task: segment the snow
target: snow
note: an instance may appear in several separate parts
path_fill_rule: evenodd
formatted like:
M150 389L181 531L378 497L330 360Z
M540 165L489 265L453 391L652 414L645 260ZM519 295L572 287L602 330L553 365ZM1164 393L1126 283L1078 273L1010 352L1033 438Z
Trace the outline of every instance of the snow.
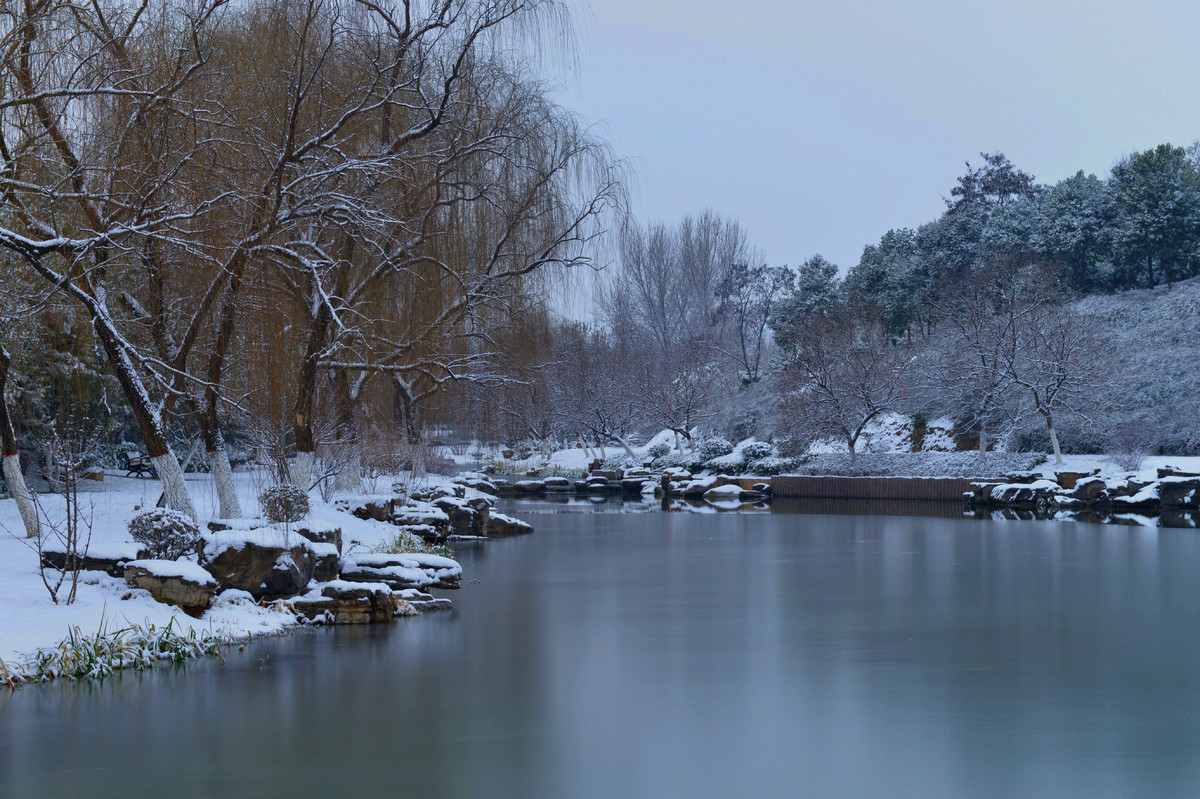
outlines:
M217 585L216 581L209 572L194 562L184 561L174 561L155 559L142 559L129 562L125 566L140 568L152 575L165 578L175 577L203 585Z
M40 578L36 546L26 539L14 499L0 499L0 642L0 660L11 663L41 647L53 646L75 626L86 632L151 624L161 628L170 622L181 635L193 630L229 639L278 634L298 624L294 615L275 606L261 606L246 592L227 590L218 595L209 610L198 620L188 616L178 609L155 601L146 591L130 588L123 579L92 571L80 572L76 600L72 605L54 604ZM138 510L153 506L162 492L158 480L106 475L105 481L81 486L81 511L93 520L88 553L107 558L137 560L140 548L129 538L128 523ZM344 552L364 551L394 539L398 528L390 524L356 518L313 496L310 514L291 528L336 527L343 530ZM239 521L237 525L248 529L205 534L220 542L248 541L253 530L255 539L286 540L315 546L291 532L264 527L261 519ZM219 516L219 502L210 475L189 474L184 477L202 521ZM241 507L249 513L258 511L257 495L270 483L270 476L260 471L238 471L233 474ZM65 510L60 495L43 495L39 497L49 521L60 524ZM443 566L431 556L420 556L412 565ZM424 481L423 485L449 483L448 479L435 477ZM56 538L49 532L43 541L48 549L55 545Z
M718 500L736 500L740 497L742 490L740 486L733 484L722 485L710 489L703 494L704 498L709 501Z
M263 527L250 530L232 530L206 533L201 536L204 541L204 557L210 560L231 549L240 550L249 544L267 548L278 548L291 549L295 547L310 547L313 543L291 531L268 527Z

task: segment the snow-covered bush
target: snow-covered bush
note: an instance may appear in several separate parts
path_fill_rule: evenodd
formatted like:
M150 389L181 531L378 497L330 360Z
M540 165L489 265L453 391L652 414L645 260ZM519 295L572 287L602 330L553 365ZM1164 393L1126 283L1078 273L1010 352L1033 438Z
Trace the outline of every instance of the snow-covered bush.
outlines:
M269 521L277 523L290 523L300 521L309 511L309 499L307 493L292 484L281 484L268 487L259 495L259 501L264 517Z
M784 457L774 455L752 461L747 464L746 472L753 475L762 476L785 474L792 472L804 465L810 458L806 456Z
M647 450L647 454L651 459L656 460L667 456L671 451L671 445L665 442L659 442L651 445Z
M715 435L701 437L693 447L696 458L703 463L728 454L734 450L734 445L722 436Z
M154 508L142 512L133 517L129 524L129 532L134 541L145 546L149 553L149 557L156 559L173 560L192 553L196 550L200 535L198 525L181 512L165 508Z
M765 442L750 440L739 445L739 449L742 456L745 461L750 462L770 457L776 454L774 446L769 443Z

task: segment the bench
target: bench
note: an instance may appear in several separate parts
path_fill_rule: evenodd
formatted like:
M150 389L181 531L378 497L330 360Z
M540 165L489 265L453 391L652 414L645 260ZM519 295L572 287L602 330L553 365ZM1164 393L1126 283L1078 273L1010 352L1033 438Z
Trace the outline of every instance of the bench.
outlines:
M126 477L141 477L153 474L153 468L149 458L137 452L124 452L120 454L121 464L121 468L126 469Z

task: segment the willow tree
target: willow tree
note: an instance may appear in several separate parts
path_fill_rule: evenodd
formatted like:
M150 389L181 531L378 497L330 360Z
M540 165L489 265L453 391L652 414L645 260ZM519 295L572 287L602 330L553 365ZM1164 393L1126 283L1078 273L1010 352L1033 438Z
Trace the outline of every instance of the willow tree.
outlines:
M117 303L128 283L128 265L138 254L173 245L187 252L194 246L189 234L203 228L211 197L180 203L172 184L202 148L160 151L147 158L156 123L166 118L186 121L204 114L184 96L183 88L203 70L208 57L208 32L225 0L204 0L186 5L112 2L74 3L63 0L20 0L0 8L0 80L4 99L0 107L0 200L9 221L0 226L0 245L19 256L23 268L78 304L88 314L97 341L128 402L171 508L196 516L178 462L167 440L160 398L173 387L178 369L138 343L131 319ZM140 56L150 53L158 59L150 64Z
M293 435L297 452L293 480L308 488L317 446L315 416L322 372L331 371L339 437L356 438L355 410L363 388L374 375L388 375L402 403L410 409L449 382L489 379L488 318L528 290L532 274L585 262L584 245L599 232L598 216L618 203L620 171L605 149L512 63L505 29L528 30L559 7L549 2L468 3L439 6L422 24L390 18L376 6L362 16L353 36L342 30L337 69L328 75L329 96L352 98L346 86L368 86L372 90L356 104L372 110L330 140L318 174L303 202L305 224L293 226L262 250L293 298L308 335L296 368ZM429 40L418 45L410 37L429 34ZM352 462L344 486L355 481Z

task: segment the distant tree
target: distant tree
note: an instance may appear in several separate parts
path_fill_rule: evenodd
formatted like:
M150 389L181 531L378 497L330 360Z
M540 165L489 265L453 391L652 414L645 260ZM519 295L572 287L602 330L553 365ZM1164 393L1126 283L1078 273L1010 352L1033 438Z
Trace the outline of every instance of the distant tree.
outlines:
M845 289L852 301L862 305L874 304L879 308L882 325L891 336L909 335L912 326L925 322L925 304L928 300L932 283L927 261L919 250L916 234L911 229L899 229L886 232L877 245L867 245L858 264L850 269L845 280Z
M1098 271L1100 264L1111 257L1114 216L1115 210L1105 182L1080 170L1075 175L1060 182L1048 190L1043 200L1038 227L1035 237L1035 246L1042 255L1061 266L1074 291L1087 292L1108 287Z
M1027 409L1043 419L1047 429L1056 465L1062 465L1062 456L1056 422L1063 415L1083 415L1086 409L1094 408L1106 366L1100 359L1099 336L1092 316L1073 312L1066 306L1057 274L1024 268L1012 274L1000 289L1002 306L998 309L1002 340L1000 356L1007 378L1024 398Z
M807 317L815 313L829 312L840 303L843 286L838 274L838 267L817 253L801 264L796 271L792 291L780 298L770 323L773 330L797 329Z
M857 444L865 428L883 413L896 409L906 392L904 374L912 359L907 350L891 345L883 331L878 309L844 306L829 313L814 314L803 321L798 329L787 331L788 347L780 376L780 407L791 434L802 442L830 438L844 442L853 462L856 457Z
M958 184L950 190L953 199L946 200L949 215L972 209L991 210L1004 207L1021 198L1033 199L1038 191L1033 176L1016 168L1002 152L989 153L979 153L984 160L983 166L973 169L967 161L967 173L958 179Z
M731 348L719 343L716 347L738 365L741 379L744 383L754 383L760 379L764 356L769 342L768 325L780 300L792 287L795 276L787 267L751 266L743 263L733 263L726 271L716 290L718 318L725 321L734 344Z
M1136 153L1114 167L1110 183L1118 212L1115 247L1118 256L1133 274L1144 269L1145 284L1150 287L1157 285L1159 274L1169 287L1174 281L1195 271L1197 246L1200 241L1200 173L1183 148L1162 144L1151 150Z
M973 432L978 436L979 460L983 463L988 444L988 433L1001 419L1011 419L1015 411L1014 379L1008 367L1005 317L998 312L1006 300L1002 281L995 275L981 271L964 280L945 287L936 310L941 320L938 333L923 354L923 375L929 381L937 400L961 421L961 432Z

